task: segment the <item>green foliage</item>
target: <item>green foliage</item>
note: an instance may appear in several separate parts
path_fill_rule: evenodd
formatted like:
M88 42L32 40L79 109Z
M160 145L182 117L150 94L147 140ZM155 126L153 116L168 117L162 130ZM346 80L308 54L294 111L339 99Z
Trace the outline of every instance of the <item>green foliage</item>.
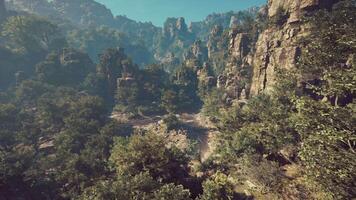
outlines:
M105 50L109 48L116 48L120 47L125 48L127 52L133 59L136 63L140 64L146 64L150 63L153 59L151 54L145 46L139 43L139 41L135 41L135 38L131 38L122 32L106 27L101 27L99 28L90 28L82 30L75 30L68 33L68 42L72 47L77 48L85 52L87 52L91 59L96 62L100 60L96 57Z
M137 112L137 108L139 104L139 97L140 89L138 83L134 80L122 79L122 85L118 87L116 96L117 106L118 107L120 108L120 105L122 109L119 109L120 111L127 112L133 112L133 113Z
M320 84L318 85L313 84L312 80L306 83L307 88L311 90L318 95L332 99L334 99L334 103L339 104L338 100L347 99L355 92L355 86L356 66L353 62L356 50L355 39L355 9L354 2L349 2L345 1L335 5L331 12L321 11L316 14L307 20L311 25L311 29L312 33L309 37L304 39L304 43L307 44L305 49L302 53L300 64L301 69L303 74L310 75L319 79ZM339 102L342 104L346 102Z
M122 48L116 49L108 49L100 55L100 62L97 66L97 77L101 81L105 80L105 87L101 89L105 91L104 95L106 100L112 104L114 104L115 94L119 95L119 99L121 94L117 93L118 85L121 84L118 80L118 78L122 78L121 80L125 82L126 79L131 78L130 80L135 78L138 70L138 66L132 63L132 62L127 56ZM124 87L120 87L123 91L123 93L128 92L129 88L125 88L126 86L124 83ZM130 97L135 97L135 91ZM132 84L127 84L129 87L137 83Z
M180 122L178 118L173 114L169 114L167 117L166 115L164 119L163 117L163 122L167 127L168 130L176 129L180 126Z
M81 84L90 72L95 69L93 64L89 57L85 54L77 51L73 49L63 49L61 53L52 53L47 56L46 60L38 64L36 68L36 73L40 81L57 86L70 86L75 87Z
M162 90L168 87L169 81L168 79L169 77L168 73L165 71L161 65L151 65L146 67L144 67L146 68L140 71L140 76L139 80L142 85L142 91L140 97L142 103L145 104L152 104L160 102L160 99L162 95Z
M190 200L190 191L185 189L180 185L177 186L173 184L162 184L156 181L147 173L141 173L133 176L119 176L116 180L112 181L102 181L98 183L94 186L89 188L81 195L79 199L87 200L90 199L97 200L106 199L110 200L119 199L127 199L129 200L138 199L171 200Z
M303 144L300 152L300 156L307 170L307 175L326 189L326 191L331 192L337 199L349 196L355 193L354 181L355 181L354 172L356 168L355 161L355 149L354 126L356 122L354 115L354 103L346 107L333 107L329 103L317 102L307 98L303 98L297 101L298 109L298 113L296 116L296 126L298 131L302 138Z
M210 117L215 118L220 114L220 109L224 107L223 96L223 91L219 90L221 89L214 88L208 95L207 94L203 100L204 102L202 109L203 114Z
M166 109L169 113L176 113L178 110L179 98L177 92L176 92L173 90L167 90L163 93L162 97L161 102L162 100L162 107Z
M104 100L107 105L109 105L113 102L111 102L112 98L109 93L109 86L104 75L92 72L93 73L89 73L88 75L83 82L82 81L81 88L82 88L91 95L95 95L99 96Z
M233 185L229 182L228 177L228 176L220 172L218 172L213 175L212 175L210 179L206 180L203 184L203 188L204 190L203 194L199 197L199 199L204 200L209 200L213 199L220 200L226 200L233 199L234 193L233 189L234 191Z
M5 91L9 86L12 86L16 84L16 78L15 74L19 71L31 72L35 70L33 68L31 64L32 63L28 63L25 58L21 55L15 53L10 50L5 48L0 45L0 90L1 90Z
M302 53L300 67L303 74L310 75L316 79L312 80L306 80L305 90L310 97L299 98L296 102L298 112L295 116L295 124L303 142L300 153L300 156L307 170L308 177L316 183L321 185L324 190L332 194L334 199L342 199L351 197L356 193L354 184L355 180L354 172L355 170L355 149L354 126L355 122L354 113L355 113L353 96L356 85L354 78L355 76L355 65L353 58L355 51L354 39L355 21L355 1L342 1L334 6L330 12L324 11L317 12L315 15L307 19L311 26L312 34L305 40L307 47Z
M166 181L172 181L177 179L185 173L186 158L177 155L184 155L182 154L176 154L175 148L171 149L166 147L167 140L164 135L150 131L142 135L132 135L128 141L124 139L118 139L113 148L110 159L116 169L117 173L121 175L126 174L136 174L140 172L149 172L151 176L155 178L155 179L160 178Z
M136 175L130 176L132 175L121 176L117 177L117 179L113 181L101 181L93 186L86 189L79 199L88 200L97 200L106 199L110 200L121 199L147 199L152 198L152 191L158 187L158 183L153 180L151 176L147 173L141 173Z
M301 199L322 197L333 199L349 199L355 197L355 148L355 70L355 0L338 2L333 8L313 13L307 20L310 33L304 40L298 69L282 70L283 66L276 67L276 84L273 90L227 106L224 92L214 88L214 76L223 72L228 60L229 31L216 27L209 39L209 45L212 49L209 64L199 69L199 62L192 62L178 66L176 59L171 65L178 68L172 73L166 73L167 67L159 64L139 68L118 46L125 47L130 55L141 64L151 61L152 57L142 41L152 42L154 30L135 33L133 39L142 34L142 40L132 41L131 35L125 35L109 28L92 27L80 30L73 30L67 35L71 45L88 52L92 58L108 47L100 56L96 70L86 54L73 49L58 50L66 45L58 27L45 19L33 16L17 16L9 18L3 27L0 44L6 44L8 48L0 47L0 82L2 90L9 90L0 94L0 198L11 199L132 199L183 200L187 199L216 200L241 199L246 196L236 193L247 190L253 193L272 194L276 197ZM206 33L195 30L198 26L211 27L221 23L223 28L232 16L239 16L237 29L233 33L247 33L246 44L251 53L260 32L266 28L266 12L247 11L212 17L205 25L193 23L191 32L181 19L170 19L165 25L163 33L156 36L157 45L151 45L158 53L158 57L172 51L178 58L194 40L196 34L206 37ZM186 132L178 129L181 123L173 113L194 111L201 106L201 98L204 102L202 112L213 119L220 133L212 136L215 147L208 161L200 163ZM133 128L130 123L122 124L108 117L114 103L123 114L132 113L146 119L146 115L170 113L163 120L164 126L153 126L144 130ZM238 67L230 72L239 77L238 88L247 90L251 80L252 67ZM286 10L279 8L270 23L276 26L284 26L289 16ZM117 22L114 26L130 27ZM296 172L287 167L298 167ZM237 64L241 64L240 60L232 60ZM270 199L266 196L255 198ZM37 66L34 75L34 62Z
M191 67L183 65L177 69L172 78L173 86L172 88L178 97L176 100L179 102L178 107L179 111L191 111L197 108L198 107L200 107L201 101L198 95L198 81L197 74L196 70Z
M50 51L62 48L65 44L64 40L61 36L59 32L58 27L47 20L46 19L34 16L15 16L9 18L4 24L2 34L5 37L9 39L9 45L20 50L24 50L28 52Z
M173 184L167 184L163 186L158 190L154 192L154 196L153 199L162 200L187 200L191 199L189 190L183 188L182 184L177 186Z

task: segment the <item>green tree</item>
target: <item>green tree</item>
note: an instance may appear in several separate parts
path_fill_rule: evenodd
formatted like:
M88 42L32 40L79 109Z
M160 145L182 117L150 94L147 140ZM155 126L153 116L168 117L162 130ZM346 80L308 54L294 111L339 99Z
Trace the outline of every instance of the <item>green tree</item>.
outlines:
M5 37L9 39L9 45L16 48L22 49L28 52L36 52L43 51L48 52L52 50L60 49L65 45L65 41L62 36L61 36L57 26L47 20L46 19L34 16L15 16L9 18L4 24L2 34Z
M183 186L179 185L177 186L173 184L167 184L163 186L158 190L154 192L154 196L153 199L158 200L187 200L191 199L189 190L185 189L184 188Z
M213 175L212 175L210 179L206 180L203 184L203 188L204 190L203 194L199 197L199 199L204 200L210 200L214 199L219 200L226 200L233 199L234 195L233 186L228 180L228 176L220 172L218 172Z
M169 113L176 113L178 111L179 105L179 98L177 92L176 92L173 90L168 90L164 91L161 99L162 103L162 107L166 109Z
M354 0L350 1L342 1L334 6L330 12L324 10L318 12L306 21L311 25L311 34L303 40L306 46L302 54L300 65L301 70L304 76L309 77L311 76L317 84L314 84L312 79L309 79L310 82L306 82L306 87L314 92L315 94L333 101L335 105L342 105L350 102L355 91L356 82L354 77L356 76L356 65L353 64L356 50L355 31L356 24L355 20L356 14L355 15L356 8Z
M331 194L333 199L346 199L356 195L355 186L355 154L356 142L354 134L355 114L354 96L356 85L355 79L356 67L354 57L356 51L355 40L355 31L356 24L354 19L356 11L355 0L351 1L342 1L334 5L330 11L323 10L316 13L307 20L311 28L311 34L305 40L306 47L301 56L299 67L304 78L308 77L305 82L304 90L308 96L300 97L296 102L297 113L295 115L295 126L299 133L302 141L300 156L307 170L307 176L315 183L321 186L327 193Z
M164 134L159 134L154 130L150 130L143 135L140 134L131 136L130 139L121 139L117 140L112 152L110 159L117 171L117 173L121 175L126 174L137 174L141 172L149 172L151 176L155 179L161 178L163 181L168 182L176 181L187 175L186 173L187 157L183 153L179 153L183 150L176 149L173 145L172 149L167 147L167 139Z
M39 63L36 67L36 72L38 79L49 84L57 86L69 86L74 87L78 86L83 82L90 72L94 71L95 69L94 65L90 59L87 54L85 54L73 49L64 49L59 53L53 53L49 54L45 60Z

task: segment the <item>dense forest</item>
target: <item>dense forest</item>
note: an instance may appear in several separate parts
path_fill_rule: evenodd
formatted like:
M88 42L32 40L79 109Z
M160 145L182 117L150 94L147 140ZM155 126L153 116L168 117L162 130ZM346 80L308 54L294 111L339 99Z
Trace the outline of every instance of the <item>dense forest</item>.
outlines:
M275 200L339 200L356 199L356 0L313 1L309 0L269 0L267 5L242 11L209 15L204 21L192 23L188 26L183 18L168 18L162 28L149 23L136 22L124 16L114 16L109 9L93 0L0 0L0 200L65 199L104 200Z

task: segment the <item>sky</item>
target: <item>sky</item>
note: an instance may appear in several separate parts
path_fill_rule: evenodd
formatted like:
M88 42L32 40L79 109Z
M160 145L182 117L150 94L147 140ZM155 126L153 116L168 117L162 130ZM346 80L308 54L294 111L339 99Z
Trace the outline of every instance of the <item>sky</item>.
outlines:
M114 15L125 15L128 17L137 21L146 22L151 22L158 26L162 26L167 17L184 17L188 23L192 21L201 21L208 15L212 13L220 13L233 10L234 11L242 10L250 7L265 4L267 0L96 0L111 9Z

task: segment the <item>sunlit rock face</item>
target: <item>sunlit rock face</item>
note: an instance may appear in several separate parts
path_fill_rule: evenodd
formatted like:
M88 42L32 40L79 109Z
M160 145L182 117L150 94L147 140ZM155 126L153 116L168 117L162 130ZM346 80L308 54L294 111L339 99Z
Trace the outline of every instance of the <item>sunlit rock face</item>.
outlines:
M300 38L308 34L308 29L307 24L300 23L303 16L323 8L329 8L337 1L333 0L269 0L268 5L268 16L270 19L277 16L282 9L286 15L286 22L280 25L270 27L261 34L255 46L256 52L254 53L252 65L253 67L253 73L251 89L250 91L251 95L255 95L263 91L267 91L272 89L275 82L276 75L275 72L277 68L292 68L296 67L296 62L302 48L299 43Z
M168 38L173 38L177 37L181 35L184 35L188 33L188 29L184 18L180 17L181 18L168 18L164 24L163 31L163 35Z
M239 29L238 18L234 17L230 19L230 31L228 35L228 42L227 49L228 55L224 71L217 77L217 86L225 90L227 98L231 101L237 101L254 96L262 92L267 92L271 91L276 83L276 69L280 68L285 69L291 69L296 67L298 57L303 47L301 46L300 39L309 34L308 25L301 21L303 17L324 8L331 8L338 0L269 0L267 6L260 9L258 13L267 18L272 22L264 31L260 33L257 40L251 41L247 34L243 32ZM208 41L208 52L209 58L217 49L214 40ZM216 28L211 30L211 35L218 35L219 29Z
M185 51L189 49L189 47L193 44L197 37L189 30L184 18L180 17L181 18L168 18L165 22L163 27L161 33L157 34L156 39L157 42L153 45L156 50L155 54L155 58L160 61L164 61L168 57L173 55L180 60L182 60L184 55L183 55Z
M203 63L204 61L208 59L208 48L199 40L197 41L195 41L193 45L190 48L184 55L184 60L188 60L193 59L197 60L199 63Z

